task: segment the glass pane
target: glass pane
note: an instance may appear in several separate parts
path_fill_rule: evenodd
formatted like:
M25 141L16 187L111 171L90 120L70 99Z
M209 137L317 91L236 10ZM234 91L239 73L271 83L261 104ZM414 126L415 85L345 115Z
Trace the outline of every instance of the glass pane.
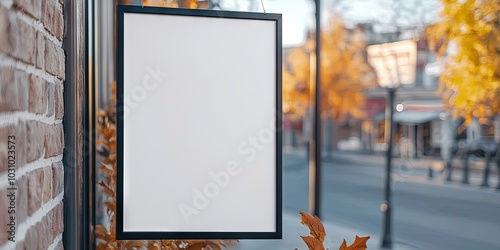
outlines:
M499 38L498 15L500 8L496 1L490 1L388 0L362 1L322 0L320 69L321 103L321 159L320 190L321 198L320 217L327 232L322 244L332 249L340 247L344 238L349 246L355 239L355 235L372 237L367 242L369 249L378 249L382 243L396 248L425 249L496 249L495 236L500 229L499 200L495 188L499 188L500 96ZM301 211L309 211L315 183L310 182L313 166L310 157L314 128L313 122L316 61L315 44L314 0L216 0L202 1L124 0L123 4L171 7L178 7L283 13L283 153L283 240L243 240L237 243L177 241L159 242L134 242L139 245L152 248L154 244L189 246L196 244L228 244L235 249L307 249L306 245L300 236L310 235L307 226L301 224ZM96 243L118 244L124 250L126 242L117 243L105 237L110 234L113 222L114 162L115 145L113 140L115 119L114 100L114 2L96 0L96 62L100 108L97 182L97 212Z

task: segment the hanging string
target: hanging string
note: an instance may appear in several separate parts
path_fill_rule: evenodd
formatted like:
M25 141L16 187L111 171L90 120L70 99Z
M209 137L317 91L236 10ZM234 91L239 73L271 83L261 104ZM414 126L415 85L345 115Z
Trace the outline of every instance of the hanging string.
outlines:
M263 1L264 0L261 0L261 3L264 13L266 13L265 7Z

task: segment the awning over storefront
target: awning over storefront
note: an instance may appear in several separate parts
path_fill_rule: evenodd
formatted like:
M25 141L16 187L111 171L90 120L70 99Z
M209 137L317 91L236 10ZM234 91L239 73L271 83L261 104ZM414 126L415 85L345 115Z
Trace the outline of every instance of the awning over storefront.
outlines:
M399 112L395 111L394 114L394 121L398 123L411 124L419 124L428 122L434 120L439 119L439 117L442 111L405 111ZM377 121L385 119L385 114L384 112L377 115L374 120Z

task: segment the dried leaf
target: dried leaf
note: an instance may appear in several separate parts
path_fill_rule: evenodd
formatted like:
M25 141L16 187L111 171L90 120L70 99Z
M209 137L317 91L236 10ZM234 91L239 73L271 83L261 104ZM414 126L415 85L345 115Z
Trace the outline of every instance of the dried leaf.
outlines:
M309 250L323 250L325 249L322 242L315 238L311 236L301 236L301 237L306 244L308 246Z
M301 217L302 215L302 219L301 223L306 226L310 229L310 233L311 235L322 243L326 234L323 224L317 216L314 216L314 217L307 213L303 211L300 211Z
M101 180L98 184L100 185L105 193L108 197L114 197L115 195L115 194L114 190L105 183L102 181Z
M206 246L206 244L204 243L196 243L191 245L190 245L187 247L185 248L188 250L203 250Z
M347 246L345 239L344 239L342 244L339 249L340 250L366 250L367 248L366 242L371 238L369 236L363 237L358 237L356 234L355 240L353 244L349 246Z
M108 211L114 213L116 210L116 202L110 201L105 201L104 203L110 211Z
M109 233L107 229L102 225L96 225L94 233L95 233L96 237L96 238L101 239L105 241L108 241L110 237L109 238Z
M124 246L125 246L125 249L132 249L134 248L141 249L146 246L146 243L144 241L138 240L134 240L130 241L127 241Z
M147 249L150 250L161 250L161 246L160 242L154 241L148 241Z

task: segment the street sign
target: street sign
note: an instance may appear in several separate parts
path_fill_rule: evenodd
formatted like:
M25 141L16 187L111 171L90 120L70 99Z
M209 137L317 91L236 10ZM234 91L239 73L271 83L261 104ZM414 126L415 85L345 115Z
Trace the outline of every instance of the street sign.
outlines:
M281 186L281 146L281 67L281 14L178 9L118 5L117 10L117 108L118 112L117 133L117 239L281 239L281 224L282 199Z
M415 41L406 40L408 41L401 41L389 43L373 45L367 47L368 61L375 70L377 74L379 85L385 87L396 87L402 85L415 83L416 73L417 45Z

